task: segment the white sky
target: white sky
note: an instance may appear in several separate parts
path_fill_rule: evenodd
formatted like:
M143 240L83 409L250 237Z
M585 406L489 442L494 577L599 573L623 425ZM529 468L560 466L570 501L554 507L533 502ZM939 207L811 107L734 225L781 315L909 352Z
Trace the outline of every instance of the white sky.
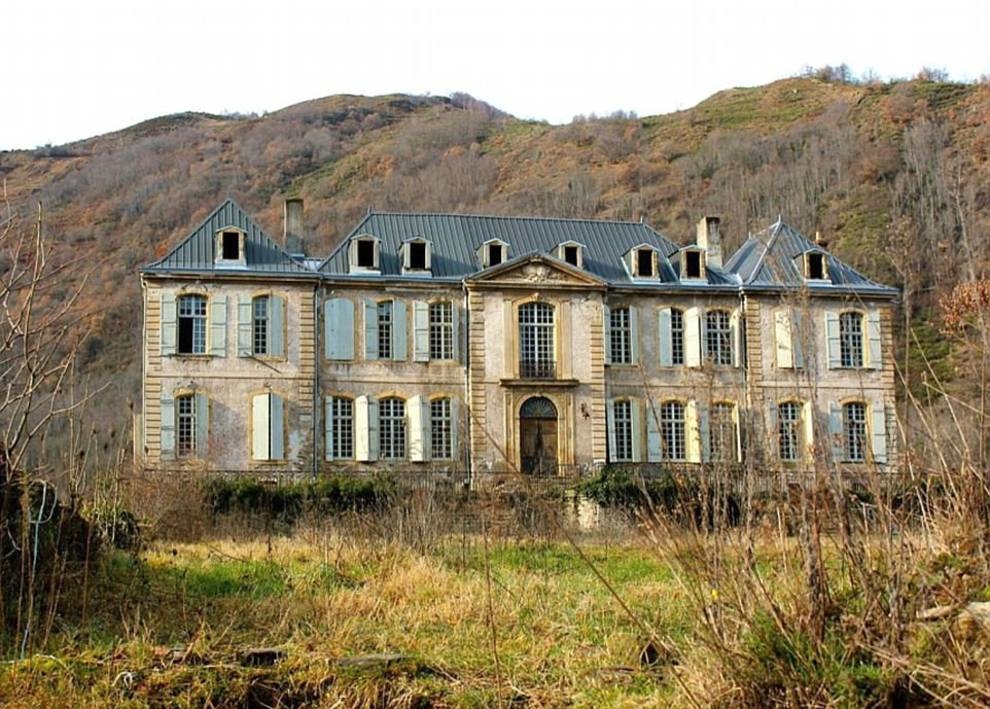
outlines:
M687 108L724 87L757 85L800 72L803 67L847 63L857 75L870 70L883 78L912 76L923 66L946 69L953 79L972 80L990 72L986 35L990 32L990 0L830 0L696 0L692 2L552 0L388 0L383 2L294 0L6 0L0 8L0 41L4 70L0 75L0 150L63 143L122 128L145 119L180 111L261 112L336 93L375 95L394 92L443 95L462 90L518 117L567 122L575 115L630 110L644 116Z

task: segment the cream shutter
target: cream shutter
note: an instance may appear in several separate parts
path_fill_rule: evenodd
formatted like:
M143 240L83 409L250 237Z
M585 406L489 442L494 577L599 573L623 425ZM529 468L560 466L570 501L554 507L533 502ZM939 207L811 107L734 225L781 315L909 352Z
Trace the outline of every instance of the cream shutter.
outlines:
M792 333L788 309L776 309L773 314L774 320L774 333L776 357L776 364L778 368L794 368L794 363Z
M355 459L364 462L376 460L378 456L378 415L377 402L369 396L360 396L354 399L353 420L354 445Z
M743 360L743 345L741 317L739 309L734 309L730 315L730 337L731 357L732 367L738 367L742 366Z
M425 362L429 361L429 308L428 303L421 301L416 301L413 303L414 357L414 361L421 362Z
M669 367L673 365L672 332L672 317L670 308L663 308L659 310L658 321L659 345L659 362L661 366Z
M632 461L637 463L643 461L643 443L642 439L643 419L643 408L642 403L638 400L630 399L631 429Z
M696 400L689 400L685 406L685 423L687 443L687 460L694 463L701 462L701 445L698 406Z
M391 347L393 360L402 361L406 359L408 347L407 340L407 306L405 302L400 300L394 300L392 307L392 338Z
M252 459L257 460L269 460L271 455L269 422L270 418L270 396L266 393L255 395L252 399Z
M324 306L325 334L325 354L327 359L334 360L350 360L354 358L354 305L351 300L344 298L336 298L327 301Z
M174 294L169 292L162 292L160 296L161 316L161 329L160 352L163 356L176 354L177 328L177 316L176 299Z
M161 396L160 405L160 438L161 458L164 460L172 460L175 456L175 408L174 399L171 393L163 391Z
M886 463L888 458L887 447L887 436L886 413L885 407L882 401L877 400L872 403L871 407L871 449L873 461L877 463Z
M864 340L867 344L868 350L866 360L867 366L874 369L880 369L882 366L882 353L881 324L879 312L875 311L870 311L865 319L865 323L866 331Z
M253 331L252 302L250 297L241 295L238 299L237 342L237 351L239 357L250 357L253 353L253 348L252 337Z
M268 355L274 357L285 357L285 336L286 334L285 301L282 297L272 294L269 298L269 311Z
M197 393L194 398L195 408L196 437L195 441L196 447L196 456L200 458L207 458L209 447L209 401L207 396L201 393Z
M408 451L410 461L421 462L427 459L426 445L429 439L428 430L429 425L428 402L421 396L413 396L406 401L406 412L408 436Z
M226 295L217 295L212 298L210 302L210 354L213 356L222 357L226 356L226 337L227 299Z
M369 299L365 299L364 304L364 321L365 359L370 360L378 359L379 355L378 328L378 307L376 301Z
M700 367L702 363L702 334L701 330L702 320L699 308L693 307L684 311L683 319L684 327L684 352L685 364L690 367Z
M824 316L827 347L828 367L832 369L841 367L840 329L839 314L832 312L826 312Z

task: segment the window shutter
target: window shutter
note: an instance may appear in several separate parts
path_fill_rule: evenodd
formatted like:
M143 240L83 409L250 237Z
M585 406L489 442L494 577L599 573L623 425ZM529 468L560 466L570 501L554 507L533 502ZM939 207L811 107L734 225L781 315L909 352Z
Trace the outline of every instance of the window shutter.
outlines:
M730 345L732 349L731 358L733 367L738 367L742 366L743 358L743 346L742 331L740 311L737 309L730 314Z
M638 310L635 306L630 305L628 310L629 314L629 328L630 340L629 344L630 352L630 364L638 364L639 339L638 332L638 317L637 319Z
M710 462L712 458L712 453L710 423L710 411L708 406L702 404L697 407L701 460L703 462Z
M641 402L635 399L630 401L631 423L631 431L632 461L638 463L643 461L642 443L643 411Z
M843 460L844 456L844 450L843 439L844 431L841 405L833 401L829 403L829 414L828 427L832 457L834 462L839 462Z
M161 396L160 405L160 438L161 460L173 460L175 456L175 406L172 394L163 391Z
M789 313L787 309L779 309L774 312L774 331L776 350L776 364L778 368L793 368L794 364L791 324L788 317Z
M841 367L840 332L839 316L838 313L830 312L825 312L825 319L826 337L827 345L828 367L832 369Z
M459 431L460 427L459 404L459 399L455 396L450 397L450 421L451 427L450 431L451 453L453 460L457 461L461 458L458 446Z
M453 302L451 305L452 329L452 357L454 361L460 361L460 310Z
M408 447L409 459L415 462L421 462L427 459L425 448L427 438L424 434L424 430L429 424L429 417L424 409L424 400L422 396L413 396L406 401L406 412L409 443Z
M871 446L872 458L875 463L887 463L887 436L886 413L885 407L882 401L874 401L871 407Z
M689 400L685 406L685 423L687 442L687 461L695 463L701 462L701 452L700 429L698 417L698 407L695 400Z
M364 305L365 359L370 360L378 359L379 355L378 330L378 316L377 303L370 299L365 299Z
M324 306L325 314L325 350L326 358L332 360L351 360L354 356L354 304L350 299L342 298L336 298L327 301Z
M421 362L425 362L429 361L429 305L425 302L415 300L414 305L414 361Z
M790 325L789 330L792 349L793 367L799 369L804 368L804 350L805 334L803 324L803 317L801 311L797 309L791 309L789 313L790 317Z
M771 454L770 458L778 461L780 457L779 448L778 413L779 402L770 402L767 408L766 428L766 444Z
M213 297L210 303L210 354L219 357L226 357L226 332L227 300L226 295L218 295Z
M604 364L612 364L611 336L611 330L610 309L607 305L603 305L603 348Z
M664 308L659 310L659 322L658 326L659 336L659 361L661 366L669 367L673 365L672 336L672 317L670 308Z
M176 351L177 329L177 316L176 299L174 294L169 292L162 292L160 297L161 315L161 330L160 351L161 355L174 355Z
M248 357L252 355L252 335L253 329L252 306L252 302L250 297L241 295L238 300L237 343L238 357Z
M362 395L354 399L354 407L353 411L354 419L354 444L355 460L360 461L367 461L372 460L371 455L370 437L371 433L370 418L370 404L369 397Z
M659 429L658 418L658 412L652 402L647 399L645 415L646 417L647 439L647 460L650 462L658 462L662 460L662 443Z
M880 369L882 365L881 334L881 324L879 311L870 311L865 320L867 330L865 340L868 344L868 356L867 358L868 366L875 369Z
M285 431L284 420L285 416L284 407L284 400L277 395L273 394L270 397L270 460L281 460L285 458L284 444L285 442Z
M285 301L281 296L273 295L269 297L270 317L269 339L268 344L269 349L268 354L273 357L285 357Z
M334 423L333 406L333 397L325 397L324 427L325 429L325 460L332 460L332 440Z
M690 367L700 367L703 361L701 348L703 342L702 323L703 319L698 308L689 308L684 313L683 319L684 325L684 348L685 364Z
M257 460L270 460L269 412L270 408L270 398L268 393L255 395L252 400L252 459Z
M407 307L405 302L400 300L393 300L392 325L392 338L391 347L393 360L402 361L406 359L408 346L407 341Z
M615 418L614 409L614 399L609 398L606 403L608 456L610 461L614 461L616 452Z
M367 417L368 425L368 445L369 455L371 460L378 460L380 453L379 428L379 405L376 399L369 397L368 400Z
M195 396L196 436L196 455L200 458L207 458L209 449L209 398L204 394L198 392Z

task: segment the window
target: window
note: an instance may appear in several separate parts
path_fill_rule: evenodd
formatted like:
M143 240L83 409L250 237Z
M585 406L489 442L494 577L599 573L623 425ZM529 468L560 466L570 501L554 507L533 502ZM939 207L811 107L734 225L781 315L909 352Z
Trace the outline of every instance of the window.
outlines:
M806 278L816 280L826 279L825 255L821 253L813 252L806 254Z
M409 252L409 269L424 270L427 268L427 246L425 242L411 242L408 244Z
M863 367L864 360L863 355L863 318L860 313L852 312L844 312L839 315L839 331L840 361L842 367L857 368Z
M446 398L430 401L430 445L431 459L448 459L453 458L451 400Z
M630 318L630 309L626 307L609 310L609 344L611 355L611 363L616 364L629 364L633 363Z
M503 260L503 255L502 244L496 243L492 243L488 245L488 265L489 267L501 264Z
M705 344L706 359L716 365L732 365L732 342L730 316L727 311L715 310L706 313Z
M196 434L197 430L196 419L196 403L194 394L177 396L175 400L176 408L176 455L181 458L195 456L197 449Z
M240 233L236 231L223 231L221 238L221 249L222 259L227 260L240 260Z
M735 406L730 403L716 403L711 408L709 427L709 444L710 460L720 462L733 462L737 460L737 448L735 414Z
M866 417L866 405L859 402L843 404L842 412L843 457L845 461L856 462L864 462L866 458L866 438L867 434Z
M273 393L263 393L252 396L252 458L257 461L275 461L284 459L284 399Z
M684 251L684 277L689 278L702 278L702 253L696 250Z
M801 405L794 402L786 402L778 405L778 452L780 460L786 462L796 462L801 458L800 441L801 417Z
M520 349L520 376L524 378L555 378L554 346L554 308L548 304L537 302L523 304L519 309Z
M185 295L178 298L178 354L206 354L206 297L199 295Z
M442 302L429 304L429 356L431 360L449 360L454 359L453 340L453 308L451 302Z
M269 298L266 296L261 296L253 299L253 354L258 355L267 355L269 348Z
M375 249L376 243L372 240L368 239L358 240L356 249L357 255L357 266L363 268L367 268L371 269L375 268Z
M378 353L378 358L383 359L390 359L392 356L392 336L393 314L393 301L379 302L377 308Z
M616 461L633 461L633 428L632 403L628 400L615 401L613 408L614 416L614 435L615 449L612 453L612 459Z
M686 461L685 410L683 403L671 401L660 405L660 430L664 447L664 459L675 461Z
M384 398L379 403L379 446L380 456L385 459L401 459L406 457L406 436L405 403L401 398Z
M677 309L670 309L670 341L671 361L672 365L684 365L684 315L682 311Z
M566 245L563 249L563 260L569 264L576 267L580 267L580 247L575 245Z
M635 274L637 277L650 278L654 277L654 250L650 248L640 248L635 253Z
M353 400L346 398L332 397L328 400L327 423L327 457L331 459L350 459L354 456L353 405Z

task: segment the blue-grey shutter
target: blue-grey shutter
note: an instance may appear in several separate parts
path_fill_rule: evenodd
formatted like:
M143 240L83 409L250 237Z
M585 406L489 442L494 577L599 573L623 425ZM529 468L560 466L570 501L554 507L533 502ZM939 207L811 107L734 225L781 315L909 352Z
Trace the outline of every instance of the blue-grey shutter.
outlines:
M226 357L226 335L227 299L226 295L215 295L210 302L210 355L218 357Z
M611 329L610 309L608 305L603 305L603 324L602 328L604 341L603 344L603 350L604 364L612 364Z
M161 315L161 328L160 351L161 355L174 355L176 352L177 330L177 316L176 299L174 294L169 292L162 292L160 297Z
M840 327L839 318L839 314L832 312L825 312L825 326L827 347L828 367L832 369L841 367Z
M662 308L659 312L658 322L659 344L659 361L661 366L669 367L673 365L672 332L672 317L670 308Z
M702 462L710 462L712 458L710 415L710 409L708 405L703 403L698 403L697 410L698 422L701 451L701 458Z
M875 311L870 311L866 318L866 340L868 344L868 358L867 366L871 368L878 369L882 368L882 355L881 324L879 312Z
M325 332L325 355L328 360L350 360L354 358L354 303L348 298L336 298L326 301L324 308Z
M408 347L407 324L407 306L405 302L401 300L394 300L392 304L392 340L391 344L392 354L392 359L398 361L402 361L406 359Z
M377 303L373 300L369 299L365 299L364 304L364 321L365 359L370 360L378 359L379 355L378 328L378 318Z
M238 299L237 345L238 353L238 357L250 357L253 353L253 345L252 341L253 327L252 301L250 297L241 295Z
M614 399L609 398L606 403L607 432L608 452L608 459L611 463L615 461L616 449L615 415L614 410Z
M209 450L209 400L207 396L198 392L195 396L196 448L196 455L200 458L207 458Z
M368 440L370 460L377 460L380 455L379 426L379 405L377 399L369 397L368 402L367 418L368 422Z
M660 462L662 459L662 442L659 428L658 415L659 413L656 407L651 401L647 400L645 413L647 426L647 458L648 462Z
M778 402L770 402L767 407L766 428L766 440L767 444L770 448L770 458L774 460L780 460L780 445L778 425Z
M888 458L887 449L887 425L885 405L881 400L873 401L871 407L871 451L873 461L877 463L886 463Z
M277 395L271 393L270 397L269 414L270 460L281 460L285 458L284 445L284 438L285 434L284 417L285 416L283 399Z
M452 359L455 361L460 361L460 317L461 315L460 310L453 302L451 305L452 329Z
M285 300L276 294L269 297L269 328L268 355L274 357L285 357Z
M413 314L414 346L414 361L421 362L429 361L429 308L428 303L420 301L414 301L413 306L414 310Z
M637 364L639 359L639 345L638 322L638 309L633 305L628 306L629 320L629 332L630 364Z
M800 369L804 367L804 346L805 336L802 312L797 309L791 309L789 314L790 316L790 334L793 357L793 368Z
M828 425L830 442L833 460L838 463L844 459L844 431L842 409L838 402L829 402L829 414Z
M637 399L630 400L631 428L632 462L643 462L643 452L642 437L643 419L642 403Z
M334 424L333 401L333 397L325 397L324 408L324 420L325 436L324 440L325 452L325 460L332 460L332 440Z
M173 460L175 456L175 408L174 399L171 393L162 391L160 402L160 438L161 460Z
M455 395L450 398L450 419L451 427L450 432L451 454L452 459L459 460L460 456L458 447L459 445L458 441L460 425L459 400Z

